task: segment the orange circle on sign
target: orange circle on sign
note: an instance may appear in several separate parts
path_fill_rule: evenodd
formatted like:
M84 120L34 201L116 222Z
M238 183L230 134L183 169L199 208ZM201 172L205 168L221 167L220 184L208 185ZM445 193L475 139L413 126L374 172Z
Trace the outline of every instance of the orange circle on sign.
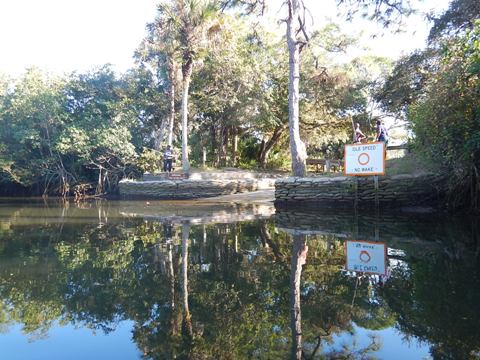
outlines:
M368 164L370 160L370 156L366 153L361 153L358 157L358 161L360 165L364 165ZM362 161L361 158L367 159L363 161Z

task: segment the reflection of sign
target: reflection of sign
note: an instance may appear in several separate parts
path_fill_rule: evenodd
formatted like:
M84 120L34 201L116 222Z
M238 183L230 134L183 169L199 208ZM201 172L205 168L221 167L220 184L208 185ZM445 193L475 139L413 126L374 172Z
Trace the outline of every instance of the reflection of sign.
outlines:
M362 272L386 275L386 257L387 255L386 244L373 242L359 241L346 241L346 268L350 271Z
M375 143L361 144L345 145L344 158L344 164L345 174L354 176L371 175L385 175L385 144L382 142L377 142Z

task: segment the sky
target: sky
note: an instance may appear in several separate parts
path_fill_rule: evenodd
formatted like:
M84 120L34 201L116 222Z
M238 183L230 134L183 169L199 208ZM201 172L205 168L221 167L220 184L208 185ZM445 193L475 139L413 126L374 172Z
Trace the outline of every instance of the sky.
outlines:
M124 71L133 65L133 53L146 33L145 25L155 19L157 0L0 0L0 72L15 76L21 75L27 67L36 66L51 73L61 74L73 71L84 72L94 67L109 63L118 71ZM358 35L362 33L362 44L370 47L375 54L394 58L424 46L429 29L422 16L409 18L405 33L394 35L387 33L374 39L370 35L383 32L380 28L361 20L351 23L338 22L349 32ZM304 0L311 13L311 28L320 27L325 21L326 17L334 20L338 11L333 0ZM423 11L432 9L439 13L447 7L449 0L425 0L420 6ZM269 13L271 17L282 16L281 0L269 0L271 4ZM277 31L285 31L282 27Z
M157 1L153 0L0 0L0 71L15 76L23 72L26 67L36 66L54 73L61 73L76 70L81 72L106 63L112 63L115 69L123 71L133 64L132 55L146 33L145 24L154 20Z

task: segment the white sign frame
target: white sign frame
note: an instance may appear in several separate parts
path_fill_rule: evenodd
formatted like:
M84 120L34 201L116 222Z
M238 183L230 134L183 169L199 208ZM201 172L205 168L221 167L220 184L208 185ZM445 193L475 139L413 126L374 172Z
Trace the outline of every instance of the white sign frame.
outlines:
M351 271L373 274L383 275L387 275L387 248L386 243L355 240L347 240L345 245L346 263L346 270Z
M385 175L386 161L385 146L385 142L372 142L374 143L356 144L346 144L344 148L344 171L346 176L362 176L381 175Z

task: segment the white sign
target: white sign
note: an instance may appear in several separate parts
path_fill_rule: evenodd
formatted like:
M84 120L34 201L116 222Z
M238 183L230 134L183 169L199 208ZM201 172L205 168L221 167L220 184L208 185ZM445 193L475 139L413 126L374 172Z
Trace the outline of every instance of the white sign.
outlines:
M377 143L357 144L345 145L344 156L344 163L345 175L357 176L376 175L385 175L385 142L375 142Z
M369 242L363 241L346 241L346 270L352 271L386 275L387 253L386 244L384 243Z

